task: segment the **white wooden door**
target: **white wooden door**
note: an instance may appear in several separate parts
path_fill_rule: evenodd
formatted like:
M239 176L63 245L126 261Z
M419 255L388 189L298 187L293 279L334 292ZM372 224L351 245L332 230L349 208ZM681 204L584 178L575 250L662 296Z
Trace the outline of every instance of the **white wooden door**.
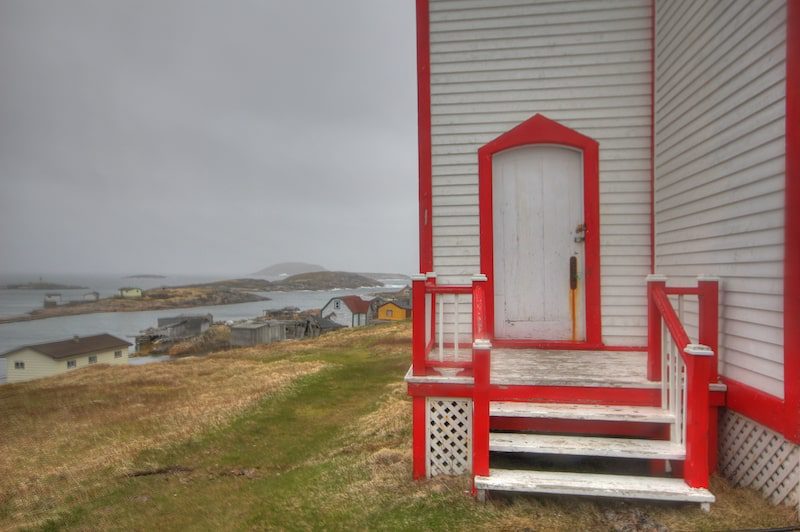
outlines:
M584 222L582 157L579 151L553 145L531 145L504 151L494 155L492 169L495 337L509 339L584 340L585 330L583 281L584 259L581 226ZM577 262L577 288L573 294L570 288L570 258L574 256Z

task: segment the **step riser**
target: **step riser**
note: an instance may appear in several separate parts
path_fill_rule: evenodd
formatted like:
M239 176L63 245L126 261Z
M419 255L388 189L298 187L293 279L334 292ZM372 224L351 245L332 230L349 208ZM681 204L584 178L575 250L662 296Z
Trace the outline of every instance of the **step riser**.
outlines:
M676 460L685 460L685 449L681 446L668 441L574 436L557 436L533 434L501 433L490 433L490 451L514 453L586 456L613 458Z
M494 417L514 417L536 419L549 419L637 423L674 423L674 416L658 407L562 404L521 402L492 402L490 406L490 415Z
M622 437L629 437L647 439L665 439L669 437L669 426L664 424L646 423L635 423L549 419L524 418L516 417L495 417L490 419L490 427L492 431L506 431L552 433Z

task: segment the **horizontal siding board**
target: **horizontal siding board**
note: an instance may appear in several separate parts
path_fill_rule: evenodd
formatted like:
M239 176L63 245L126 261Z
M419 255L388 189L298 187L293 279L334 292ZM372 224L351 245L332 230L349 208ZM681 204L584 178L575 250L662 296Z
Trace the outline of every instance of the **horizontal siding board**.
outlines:
M716 2L705 0L659 2L656 17L655 168L656 268L676 282L690 282L698 272L722 276L720 320L722 374L781 397L783 389L783 272L785 164L785 4L784 0ZM685 318L691 330L696 331L696 302L689 304Z
M649 210L650 192L650 1L538 3L500 2L487 3L431 1L431 72L434 264L441 282L452 282L478 270L479 256L477 205L477 149L538 112L598 140L600 146L601 258L604 336L627 345L643 345L645 335L644 310L646 305L644 279L650 268ZM624 321L614 325L614 317Z

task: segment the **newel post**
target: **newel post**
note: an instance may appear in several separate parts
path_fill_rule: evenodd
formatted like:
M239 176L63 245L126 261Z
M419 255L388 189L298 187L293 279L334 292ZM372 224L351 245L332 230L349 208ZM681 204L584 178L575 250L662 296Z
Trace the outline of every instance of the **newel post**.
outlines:
M473 370L474 378L473 401L473 476L487 476L489 472L489 426L490 422L489 399L490 375L490 359L491 343L485 339L476 339L473 343Z
M477 274L472 276L472 303L473 307L472 318L472 339L486 339L487 324L486 323L486 286L488 278L483 274Z
M661 317L655 302L654 293L658 290L664 291L666 285L667 277L659 274L651 274L646 277L647 285L647 302L648 300L647 313L648 322L647 331L648 335L647 350L647 376L648 380L655 381L661 380L662 334L661 321Z
M686 455L684 467L684 479L690 487L699 488L707 488L709 484L709 453L708 442L709 420L709 390L708 386L710 370L714 352L705 345L695 344L690 344L685 347L684 352L686 356L686 378L687 394L686 417Z
M412 275L411 279L412 284L412 361L413 375L418 376L426 375L426 300L425 285L426 279L426 275Z
M709 376L710 382L716 382L718 378L718 337L719 315L719 278L715 276L702 275L697 277L699 293L699 332L698 339L699 343L709 347L714 353Z

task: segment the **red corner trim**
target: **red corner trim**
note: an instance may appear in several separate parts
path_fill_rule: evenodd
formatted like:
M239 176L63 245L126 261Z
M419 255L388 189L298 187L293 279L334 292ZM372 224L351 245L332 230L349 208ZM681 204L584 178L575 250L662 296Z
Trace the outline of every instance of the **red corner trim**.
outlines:
M655 49L656 41L655 37L656 21L656 11L655 0L651 0L651 39L650 64L651 68L650 83L650 116L651 120L650 129L650 234L650 255L651 273L655 273L656 256L655 247L655 137Z
M786 425L784 435L791 441L800 442L800 329L797 325L797 319L800 314L800 53L800 0L788 0L787 6L786 83L786 124L785 215L784 280L784 352L785 412Z
M487 319L490 338L494 338L494 282L492 188L492 158L495 154L508 149L533 144L552 144L572 147L582 151L584 174L584 218L587 228L585 236L586 261L585 272L586 344L602 344L600 301L599 168L599 145L595 140L539 114L537 114L478 149L479 177L480 272L488 275L487 290Z
M419 249L419 272L424 273L433 271L432 198L431 118L430 87L430 60L429 7L428 0L416 0L417 35L417 65L418 99L419 195L419 226L420 230Z
M762 391L732 379L722 377L721 380L727 385L726 402L726 407L731 409L771 429L781 433L785 433L785 420L783 415L784 403L780 398L770 395Z

